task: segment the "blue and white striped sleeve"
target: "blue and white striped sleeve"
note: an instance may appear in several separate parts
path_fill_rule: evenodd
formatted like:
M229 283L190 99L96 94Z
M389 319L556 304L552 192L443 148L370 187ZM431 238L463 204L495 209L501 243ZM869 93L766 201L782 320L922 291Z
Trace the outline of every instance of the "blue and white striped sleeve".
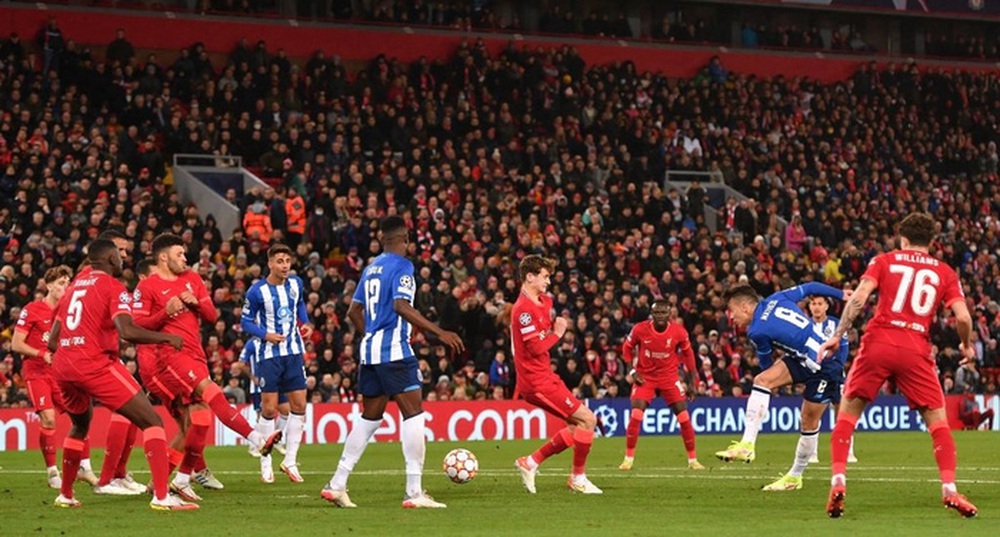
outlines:
M257 324L257 318L258 314L262 309L262 298L259 290L259 286L253 285L247 293L241 316L241 328L249 335L263 340L267 333L265 328Z

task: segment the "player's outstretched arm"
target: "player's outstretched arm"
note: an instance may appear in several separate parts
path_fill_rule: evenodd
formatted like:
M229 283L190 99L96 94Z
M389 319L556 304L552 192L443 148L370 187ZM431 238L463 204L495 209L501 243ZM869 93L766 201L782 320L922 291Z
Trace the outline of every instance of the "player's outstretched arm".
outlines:
M835 355L841 344L841 340L854 323L864 308L872 294L877 288L877 282L871 278L862 278L861 283L846 302L842 316L833 335L826 340L817 351L817 362L821 362L827 357Z
M394 302L394 308L395 312L416 327L426 332L433 334L456 353L463 352L465 348L464 344L459 335L453 332L442 329L434 323L428 320L405 299L396 299Z
M114 322L119 335L123 339L129 342L137 344L151 344L166 343L171 345L176 350L181 350L183 343L182 337L176 335L150 331L140 327L135 324L131 316L126 314L119 314L114 317Z
M779 294L783 297L797 303L809 296L821 296L833 298L839 300L845 300L844 291L822 283L816 282L809 282L781 291Z

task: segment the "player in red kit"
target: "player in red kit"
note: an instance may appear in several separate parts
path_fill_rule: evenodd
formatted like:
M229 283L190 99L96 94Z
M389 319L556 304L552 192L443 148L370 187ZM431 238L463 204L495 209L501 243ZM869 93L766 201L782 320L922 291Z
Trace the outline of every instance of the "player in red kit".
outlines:
M120 414L112 413L108 426L105 454L99 478L93 489L96 494L121 495L145 495L147 487L135 481L131 474L127 472L127 464L139 430L137 426ZM118 250L124 266L128 266L130 259L130 242L123 233L115 229L110 229L101 233L97 238L112 241ZM81 274L90 271L88 266L82 270Z
M149 506L157 510L191 510L199 507L168 494L168 466L165 434L161 420L119 358L119 338L134 343L167 343L179 350L183 344L181 338L175 335L148 331L135 325L131 316L131 295L117 279L122 274L122 259L113 241L98 239L89 244L87 256L91 269L71 282L57 308L48 343L49 350L54 352L52 374L63 394L66 408L71 418L72 426L63 446L63 481L60 495L54 500L57 507L80 507L80 502L74 498L72 484L78 471L83 442L89 430L93 400L126 417L143 431L145 452L153 478L154 497Z
M47 270L44 275L47 291L45 298L27 304L22 310L15 327L12 342L12 350L22 355L24 359L22 373L27 385L30 398L38 416L40 428L39 443L47 470L49 487L60 489L62 484L56 461L55 419L57 411L64 411L62 395L52 377L51 370L52 355L47 346L48 338L56 307L71 279L73 273L69 267L59 266Z
M511 311L512 350L517 376L517 389L526 401L565 420L568 426L559 431L545 444L531 455L517 459L515 465L520 472L523 484L529 493L536 493L535 478L539 465L550 456L560 453L570 446L574 447L573 468L567 485L571 490L587 494L602 494L602 490L589 481L585 473L586 461L593 442L596 418L592 411L573 396L558 376L551 371L549 350L558 343L568 329L568 320L562 317L552 318L552 299L546 294L555 262L538 255L530 255L521 260L519 273L522 284L520 294Z
M693 388L697 372L688 333L680 322L670 322L671 307L665 299L656 299L651 308L651 319L636 324L629 334L623 346L623 358L632 365L631 418L626 431L626 455L618 469L631 471L634 461L634 454L645 410L655 396L662 396L677 418L688 457L688 467L697 470L705 469L697 460L695 445L695 433L687 409L684 384L679 375L679 357L683 359L686 375L691 379L687 384Z
M207 433L212 423L212 412L226 425L246 438L266 456L282 433L277 431L267 437L254 430L238 411L232 407L219 387L211 379L201 338L201 322L214 323L218 315L201 277L187 267L185 241L176 235L162 234L153 240L151 250L155 265L150 275L139 283L134 294L136 324L142 327L180 336L183 340L183 348L176 354L161 344L156 350L158 367L153 382L162 391L157 396L173 398L163 402L182 414L188 413L189 421L184 442L185 452L170 490L189 500L199 499L190 486L192 470L205 470L203 454Z
M944 395L936 372L935 357L931 355L930 327L940 306L951 309L955 318L963 361L976 358L971 342L972 321L958 277L952 268L929 254L929 247L936 233L935 220L925 213L912 213L902 220L898 229L900 249L879 255L871 260L858 288L848 301L836 331L818 350L819 360L836 353L843 336L850 328L874 291L879 293L874 317L868 323L856 358L846 380L839 414L831 437L832 477L827 512L830 517L837 518L843 514L846 491L846 463L852 435L857 421L868 403L874 399L885 380L892 378L913 409L919 411L933 440L934 454L939 470L944 505L967 517L977 516L977 508L964 496L958 493L955 484L956 448L947 420Z

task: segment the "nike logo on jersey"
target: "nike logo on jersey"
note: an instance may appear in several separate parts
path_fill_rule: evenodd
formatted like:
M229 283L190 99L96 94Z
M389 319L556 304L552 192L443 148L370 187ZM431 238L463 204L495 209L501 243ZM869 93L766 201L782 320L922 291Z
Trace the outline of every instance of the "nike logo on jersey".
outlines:
M166 295L170 293L170 289L161 291L161 293L162 295Z

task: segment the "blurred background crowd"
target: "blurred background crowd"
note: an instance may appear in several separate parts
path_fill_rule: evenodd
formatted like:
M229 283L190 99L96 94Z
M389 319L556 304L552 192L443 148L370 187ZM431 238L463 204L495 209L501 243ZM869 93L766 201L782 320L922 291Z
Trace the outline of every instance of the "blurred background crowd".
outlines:
M648 317L651 300L666 296L690 334L699 370L691 388L701 396L743 395L759 368L752 348L729 322L720 296L728 285L747 280L763 295L809 280L853 288L872 256L893 247L893 223L912 210L930 211L941 224L933 252L959 270L975 321L976 363L957 366L957 335L949 315L937 318L932 334L943 386L948 393L996 393L1000 329L998 156L1000 83L997 75L919 68L914 64L863 65L848 81L826 84L790 76L766 80L728 70L717 57L692 79L668 79L624 63L588 66L571 45L547 48L510 47L491 55L477 39L464 40L450 56L402 64L384 55L354 66L321 52L302 61L287 57L279 44L243 40L225 57L210 54L197 42L168 61L135 49L121 30L100 53L78 45L52 20L36 38L10 35L0 46L0 407L29 405L9 341L21 307L40 296L46 267L81 264L85 244L106 228L118 228L132 241L131 263L146 256L153 236L170 231L187 241L190 266L203 277L222 316L203 332L212 375L234 402L245 402L249 379L236 363L243 344L238 318L245 290L266 271L266 248L277 241L293 245L316 331L306 355L310 402L355 401L356 337L345 315L359 272L378 251L373 226L386 214L402 214L412 229L410 252L419 280L415 306L445 328L462 334L468 351L459 357L417 334L415 341L427 400L499 399L512 397L515 381L503 306L517 297L516 266L525 254L542 253L560 260L551 288L557 313L570 318L572 328L552 353L552 366L579 397L626 397L630 387L620 345L632 326ZM180 203L168 164L179 153L213 155L221 166L236 155L271 186L228 195L242 209L244 228L224 237L212 216ZM740 194L722 195L708 178L678 187L663 180L667 172L708 171ZM123 347L123 356L134 368L135 350ZM400 13L391 9L381 15L398 21ZM852 357L860 334L851 333Z

